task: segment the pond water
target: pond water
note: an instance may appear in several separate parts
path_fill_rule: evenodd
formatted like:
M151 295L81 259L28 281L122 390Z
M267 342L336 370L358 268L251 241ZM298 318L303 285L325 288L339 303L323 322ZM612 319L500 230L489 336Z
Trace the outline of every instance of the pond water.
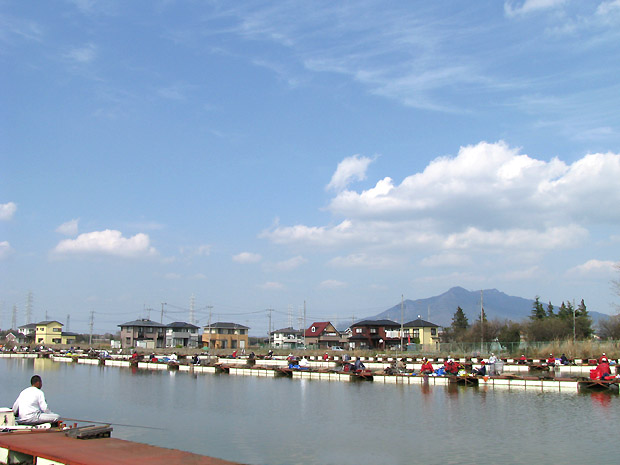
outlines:
M113 437L184 450L247 464L296 464L303 465L326 464L523 464L538 463L572 465L590 463L619 465L620 397L606 393L571 393L495 390L486 388L374 384L370 382L349 383L281 378L263 378L144 370L59 363L44 359L0 359L0 406L11 407L20 390L27 386L33 373L43 377L43 389L51 409L65 417L109 422L116 424L157 427L162 429L114 426Z

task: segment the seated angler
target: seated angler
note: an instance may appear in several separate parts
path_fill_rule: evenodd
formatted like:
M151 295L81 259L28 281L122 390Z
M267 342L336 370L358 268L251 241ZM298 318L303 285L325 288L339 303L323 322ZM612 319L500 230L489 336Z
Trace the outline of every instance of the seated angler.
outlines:
M31 379L31 386L22 391L16 400L13 406L13 411L15 415L17 423L21 425L36 425L46 423L58 423L60 416L50 411L46 402L44 394L42 390L42 381L40 375L34 375Z
M423 374L432 374L434 371L432 364L428 361L426 357L422 358L423 363L422 364L420 373Z

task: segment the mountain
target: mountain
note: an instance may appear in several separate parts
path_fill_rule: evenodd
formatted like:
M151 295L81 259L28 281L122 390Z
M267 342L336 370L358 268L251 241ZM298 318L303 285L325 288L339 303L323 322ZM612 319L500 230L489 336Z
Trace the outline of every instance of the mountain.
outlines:
M469 291L461 287L454 287L443 294L425 299L411 300L404 300L404 323L419 317L423 319L442 326L450 326L453 316L458 306L462 308L471 324L479 318L481 302L481 291ZM482 290L483 304L487 319L510 320L520 322L530 316L534 300L508 295L496 289ZM397 322L401 322L401 304L399 303L383 312L364 319L389 319ZM599 318L609 316L593 311L588 312L596 325ZM556 309L559 307L554 304Z

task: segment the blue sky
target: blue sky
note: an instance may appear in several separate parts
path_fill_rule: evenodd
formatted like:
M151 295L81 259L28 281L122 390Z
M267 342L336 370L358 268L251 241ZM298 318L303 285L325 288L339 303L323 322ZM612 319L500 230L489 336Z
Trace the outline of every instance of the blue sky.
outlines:
M270 307L273 327L296 325L305 300L307 320L340 322L377 313L401 301L437 295L456 285L471 289L496 288L511 295L554 301L585 299L589 309L613 314L611 280L616 279L620 234L620 0L583 2L567 0L404 2L287 2L117 1L75 0L42 2L0 1L0 132L0 327L9 328L15 306L18 324L25 323L28 292L32 292L32 320L70 318L70 331L87 331L90 312L94 311L94 332L115 331L118 323L149 315L157 321L164 301L164 322L187 320L192 295L199 325L207 323L210 308L213 320L234 321L251 326L251 335L266 332Z

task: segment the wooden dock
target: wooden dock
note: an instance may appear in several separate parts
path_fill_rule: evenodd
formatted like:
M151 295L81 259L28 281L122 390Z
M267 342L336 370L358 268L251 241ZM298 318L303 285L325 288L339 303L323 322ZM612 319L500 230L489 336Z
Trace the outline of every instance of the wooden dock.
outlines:
M73 465L139 465L143 464L156 465L184 464L189 465L239 465L232 462L173 449L164 448L113 438L79 439L66 436L64 431L41 430L39 431L23 431L7 433L0 433L0 464Z

